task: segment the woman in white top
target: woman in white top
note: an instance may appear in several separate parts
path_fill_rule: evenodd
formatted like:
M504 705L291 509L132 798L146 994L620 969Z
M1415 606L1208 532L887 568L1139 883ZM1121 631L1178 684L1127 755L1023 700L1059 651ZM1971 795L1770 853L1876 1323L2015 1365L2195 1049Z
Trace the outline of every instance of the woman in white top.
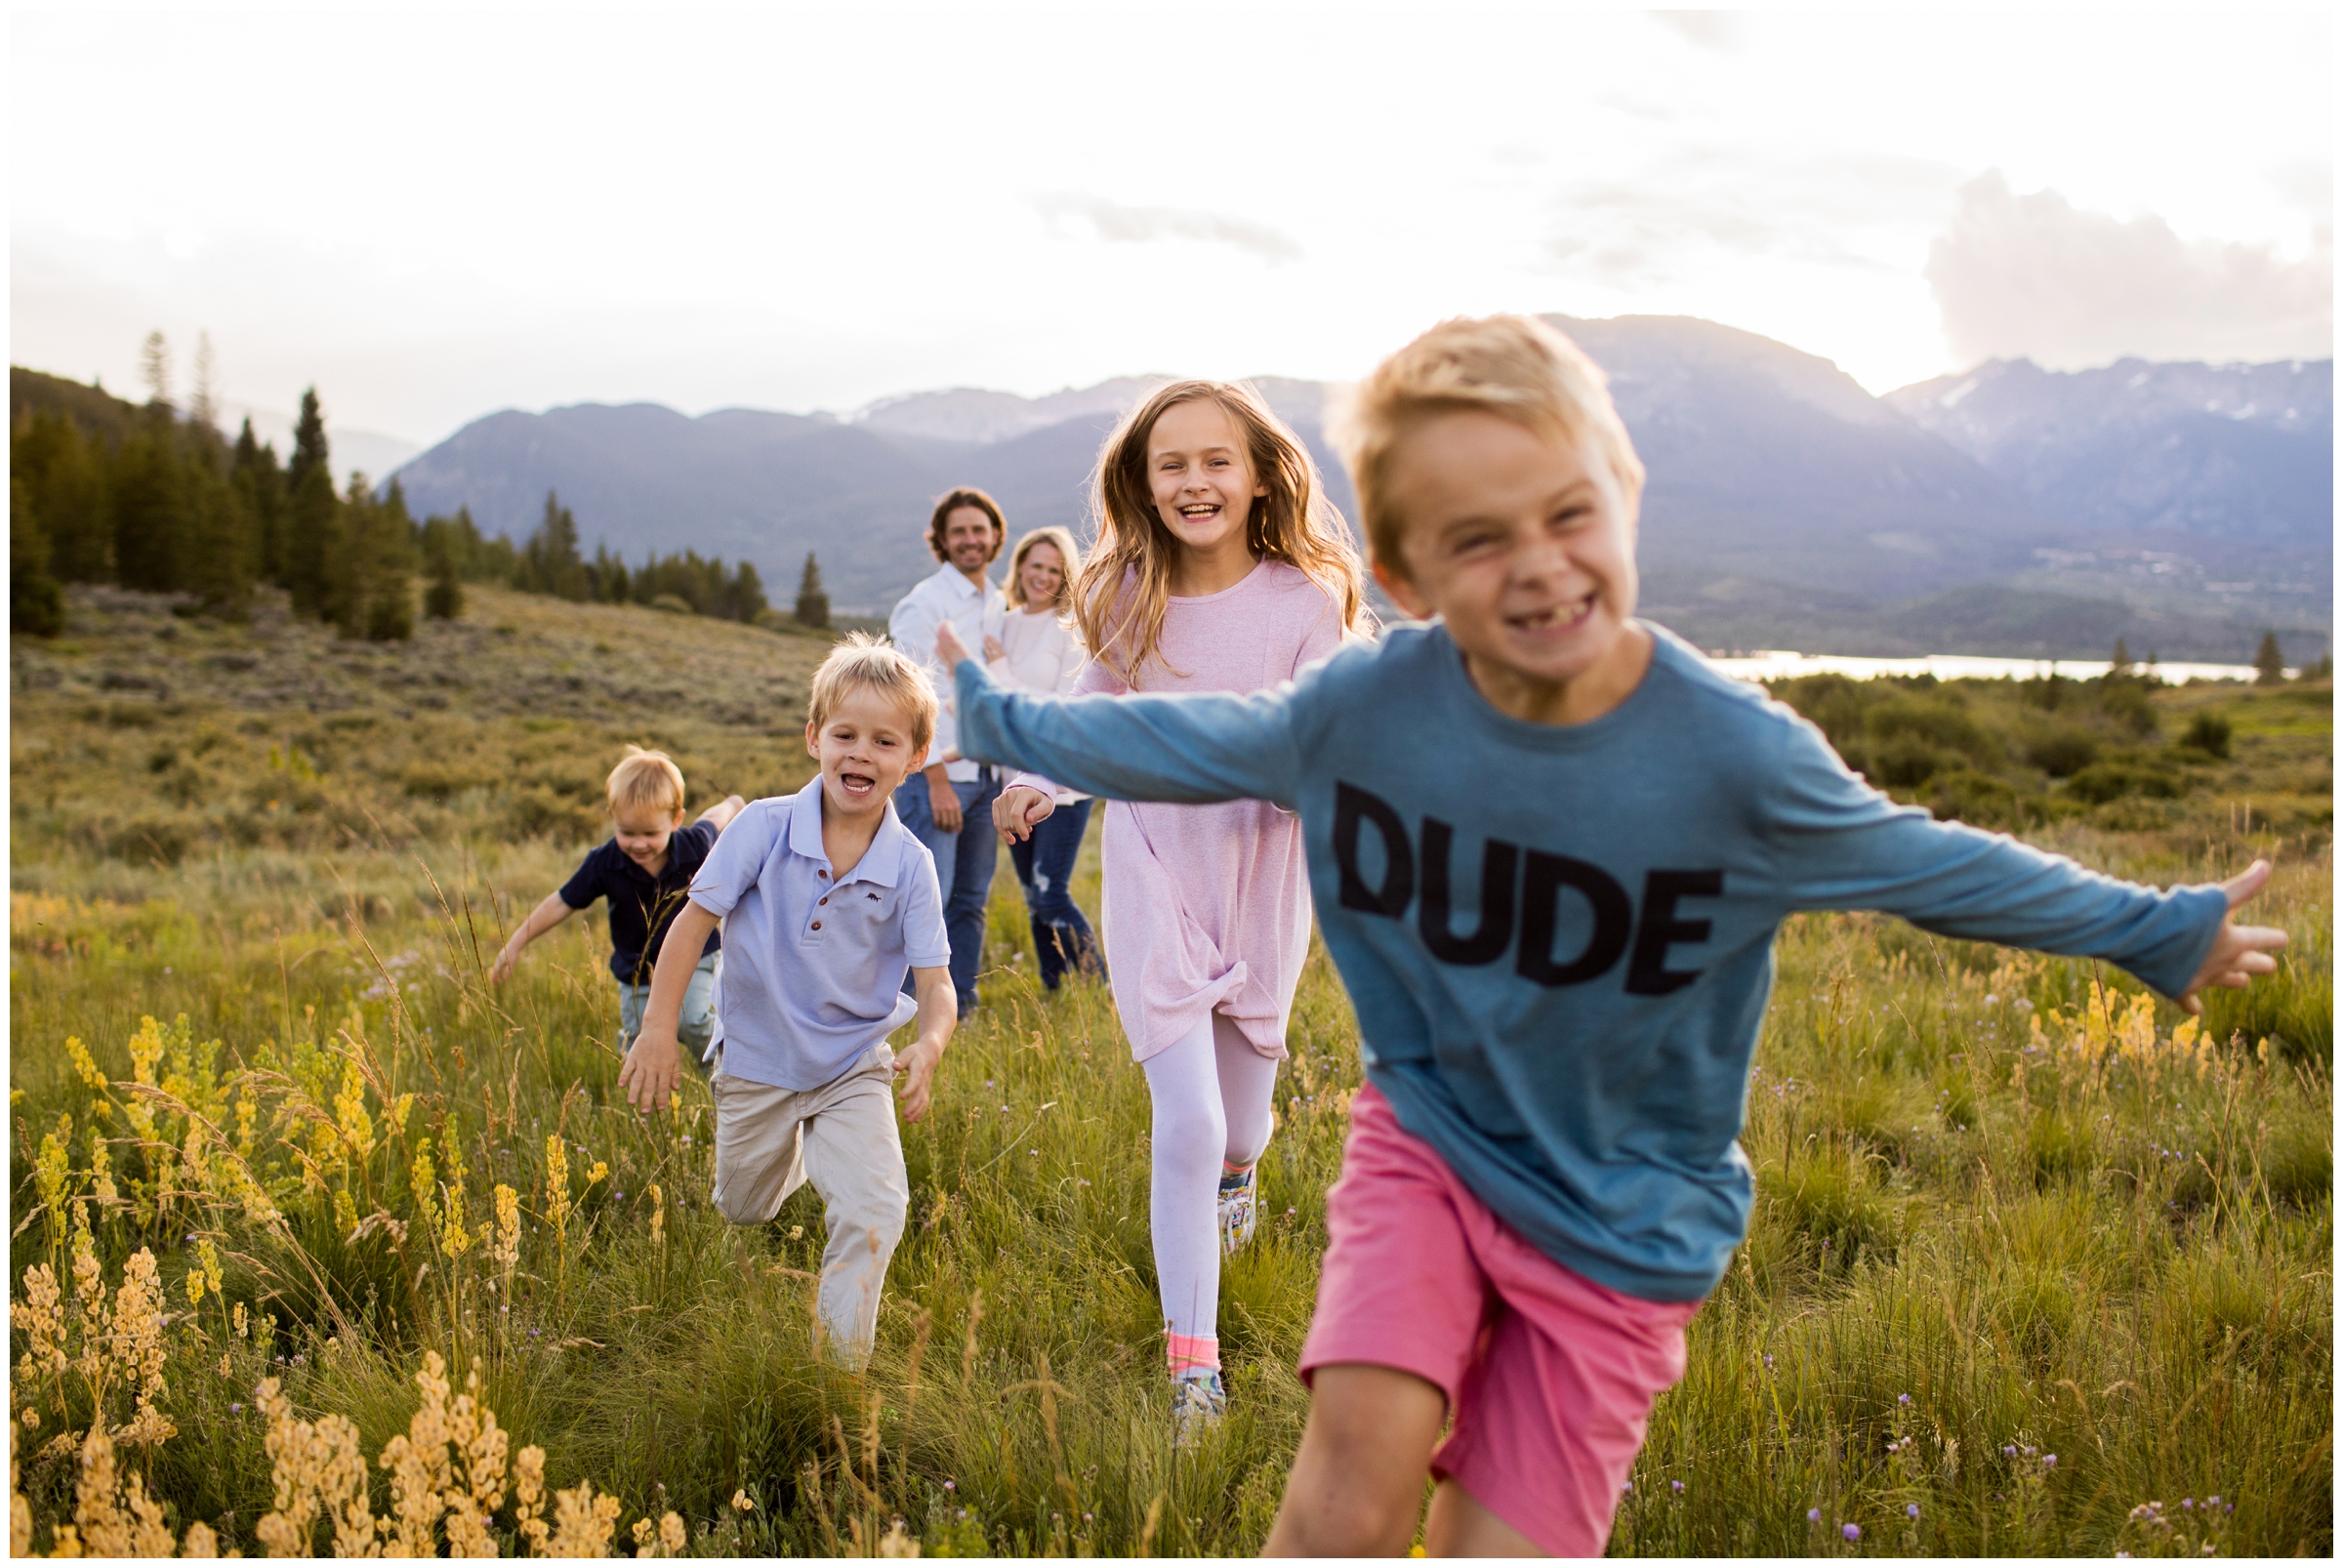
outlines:
M1048 526L1024 534L1014 548L1005 589L1007 607L999 638L985 638L985 657L995 678L1038 693L1069 694L1088 657L1069 616L1071 588L1082 561L1069 529ZM1027 901L1043 985L1054 991L1067 970L1099 973L1101 955L1090 926L1071 897L1069 883L1093 803L1087 795L1058 796L1056 809L1011 849L1012 860Z

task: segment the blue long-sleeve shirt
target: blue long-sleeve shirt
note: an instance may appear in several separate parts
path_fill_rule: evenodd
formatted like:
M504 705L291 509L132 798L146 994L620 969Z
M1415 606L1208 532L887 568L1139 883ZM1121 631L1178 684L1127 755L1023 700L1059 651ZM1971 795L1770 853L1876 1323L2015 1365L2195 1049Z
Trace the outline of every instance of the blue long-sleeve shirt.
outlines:
M1447 631L1433 623L1348 646L1277 689L1256 694L1052 699L1003 690L970 659L955 671L962 751L1108 798L1185 802L1263 798L1301 814L1320 929L1356 1006L1368 1073L1409 1131L1428 1141L1492 1209L1548 1256L1587 1277L1647 1300L1695 1300L1714 1287L1746 1232L1754 1182L1738 1139L1780 923L1794 910L1876 908L1942 934L2108 959L2169 996L2187 987L2227 913L2217 887L2153 890L1890 801L1846 768L1814 726L1756 688L1727 679L1659 627L1650 671L1621 706L1588 723L1556 727L1509 719L1478 694Z

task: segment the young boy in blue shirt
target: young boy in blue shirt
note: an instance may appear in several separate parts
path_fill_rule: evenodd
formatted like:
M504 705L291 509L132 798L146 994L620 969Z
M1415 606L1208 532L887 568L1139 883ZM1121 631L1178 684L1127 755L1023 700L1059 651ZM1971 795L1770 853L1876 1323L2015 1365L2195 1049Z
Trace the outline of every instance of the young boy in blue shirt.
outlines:
M607 898L611 956L608 964L620 989L619 1048L627 1051L639 1029L651 974L671 924L697 870L744 804L738 795L730 796L684 828L685 785L678 766L666 754L631 746L606 779L606 799L614 835L585 856L569 880L533 909L501 949L489 972L498 984L511 976L528 944L599 898ZM680 1039L692 1046L695 1066L711 1040L713 985L719 959L719 940L712 932L700 954L681 1010Z
M1397 1553L1408 1547L1427 1465L1438 1479L1423 1538L1433 1554L1600 1554L1654 1397L1682 1375L1684 1326L1746 1234L1753 1178L1737 1139L1781 922L1795 909L1881 909L1944 934L2106 958L2194 1010L2196 991L2270 971L2282 932L2232 926L2227 916L2268 878L2262 862L2226 885L2153 891L1890 801L1846 769L1814 727L1753 687L1722 678L1671 634L1635 619L1634 522L1643 473L1592 363L1541 323L1500 317L1445 323L1388 359L1361 388L1345 441L1379 582L1417 623L1342 650L1273 693L1064 701L1004 691L949 638L963 751L1105 797L1187 802L1263 798L1301 814L1321 931L1356 1005L1368 1073L1328 1214L1330 1244L1301 1370L1315 1396L1269 1554Z
M711 1090L717 1116L713 1205L733 1223L765 1224L792 1191L808 1180L823 1198L827 1239L817 1295L817 1342L848 1369L864 1365L873 1342L884 1275L904 1226L910 1193L890 1084L900 1076L903 1118L916 1124L927 1113L933 1076L958 1015L934 857L896 816L892 792L925 757L939 706L925 675L898 650L855 633L836 646L812 679L805 740L821 769L800 793L748 805L699 870L654 972L641 1031L619 1073L621 1087L642 1111L666 1109L678 1076L677 1027L698 944L723 925L725 963L718 978ZM917 1016L918 1038L899 1058L885 1037ZM917 1000L902 990L908 970Z

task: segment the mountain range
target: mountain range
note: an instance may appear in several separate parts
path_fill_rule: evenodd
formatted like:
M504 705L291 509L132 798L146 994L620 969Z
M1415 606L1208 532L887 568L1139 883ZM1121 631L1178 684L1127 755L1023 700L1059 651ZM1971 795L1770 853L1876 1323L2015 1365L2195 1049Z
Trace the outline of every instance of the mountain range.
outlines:
M2279 628L2290 660L2325 651L2331 620L2332 360L2244 367L2133 362L2074 374L2004 360L1875 397L1828 361L1759 336L1691 317L1550 318L1607 370L1616 401L1649 472L1640 544L1646 612L1705 645L1884 654L1961 651L2021 656L2102 656L2117 635L2170 658L2244 660L2266 627ZM956 484L980 484L1001 501L1013 528L1084 522L1089 475L1101 439L1129 405L1167 377L1131 376L1038 398L971 388L905 394L840 417L728 409L691 418L658 405L585 405L481 418L396 471L417 514L468 507L482 529L522 538L557 490L589 542L598 538L629 557L682 548L753 560L784 601L806 551L816 551L839 606L878 611L932 568L920 537L934 495ZM1254 383L1314 452L1345 516L1353 499L1324 437L1330 385L1264 377Z

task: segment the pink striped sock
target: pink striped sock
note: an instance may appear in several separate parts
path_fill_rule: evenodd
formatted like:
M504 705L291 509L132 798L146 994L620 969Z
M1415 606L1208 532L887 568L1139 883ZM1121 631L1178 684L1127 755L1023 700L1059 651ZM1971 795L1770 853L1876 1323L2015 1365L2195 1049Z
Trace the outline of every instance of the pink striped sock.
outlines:
M1168 1358L1171 1372L1175 1377L1194 1371L1218 1371L1220 1367L1216 1338L1168 1334Z

